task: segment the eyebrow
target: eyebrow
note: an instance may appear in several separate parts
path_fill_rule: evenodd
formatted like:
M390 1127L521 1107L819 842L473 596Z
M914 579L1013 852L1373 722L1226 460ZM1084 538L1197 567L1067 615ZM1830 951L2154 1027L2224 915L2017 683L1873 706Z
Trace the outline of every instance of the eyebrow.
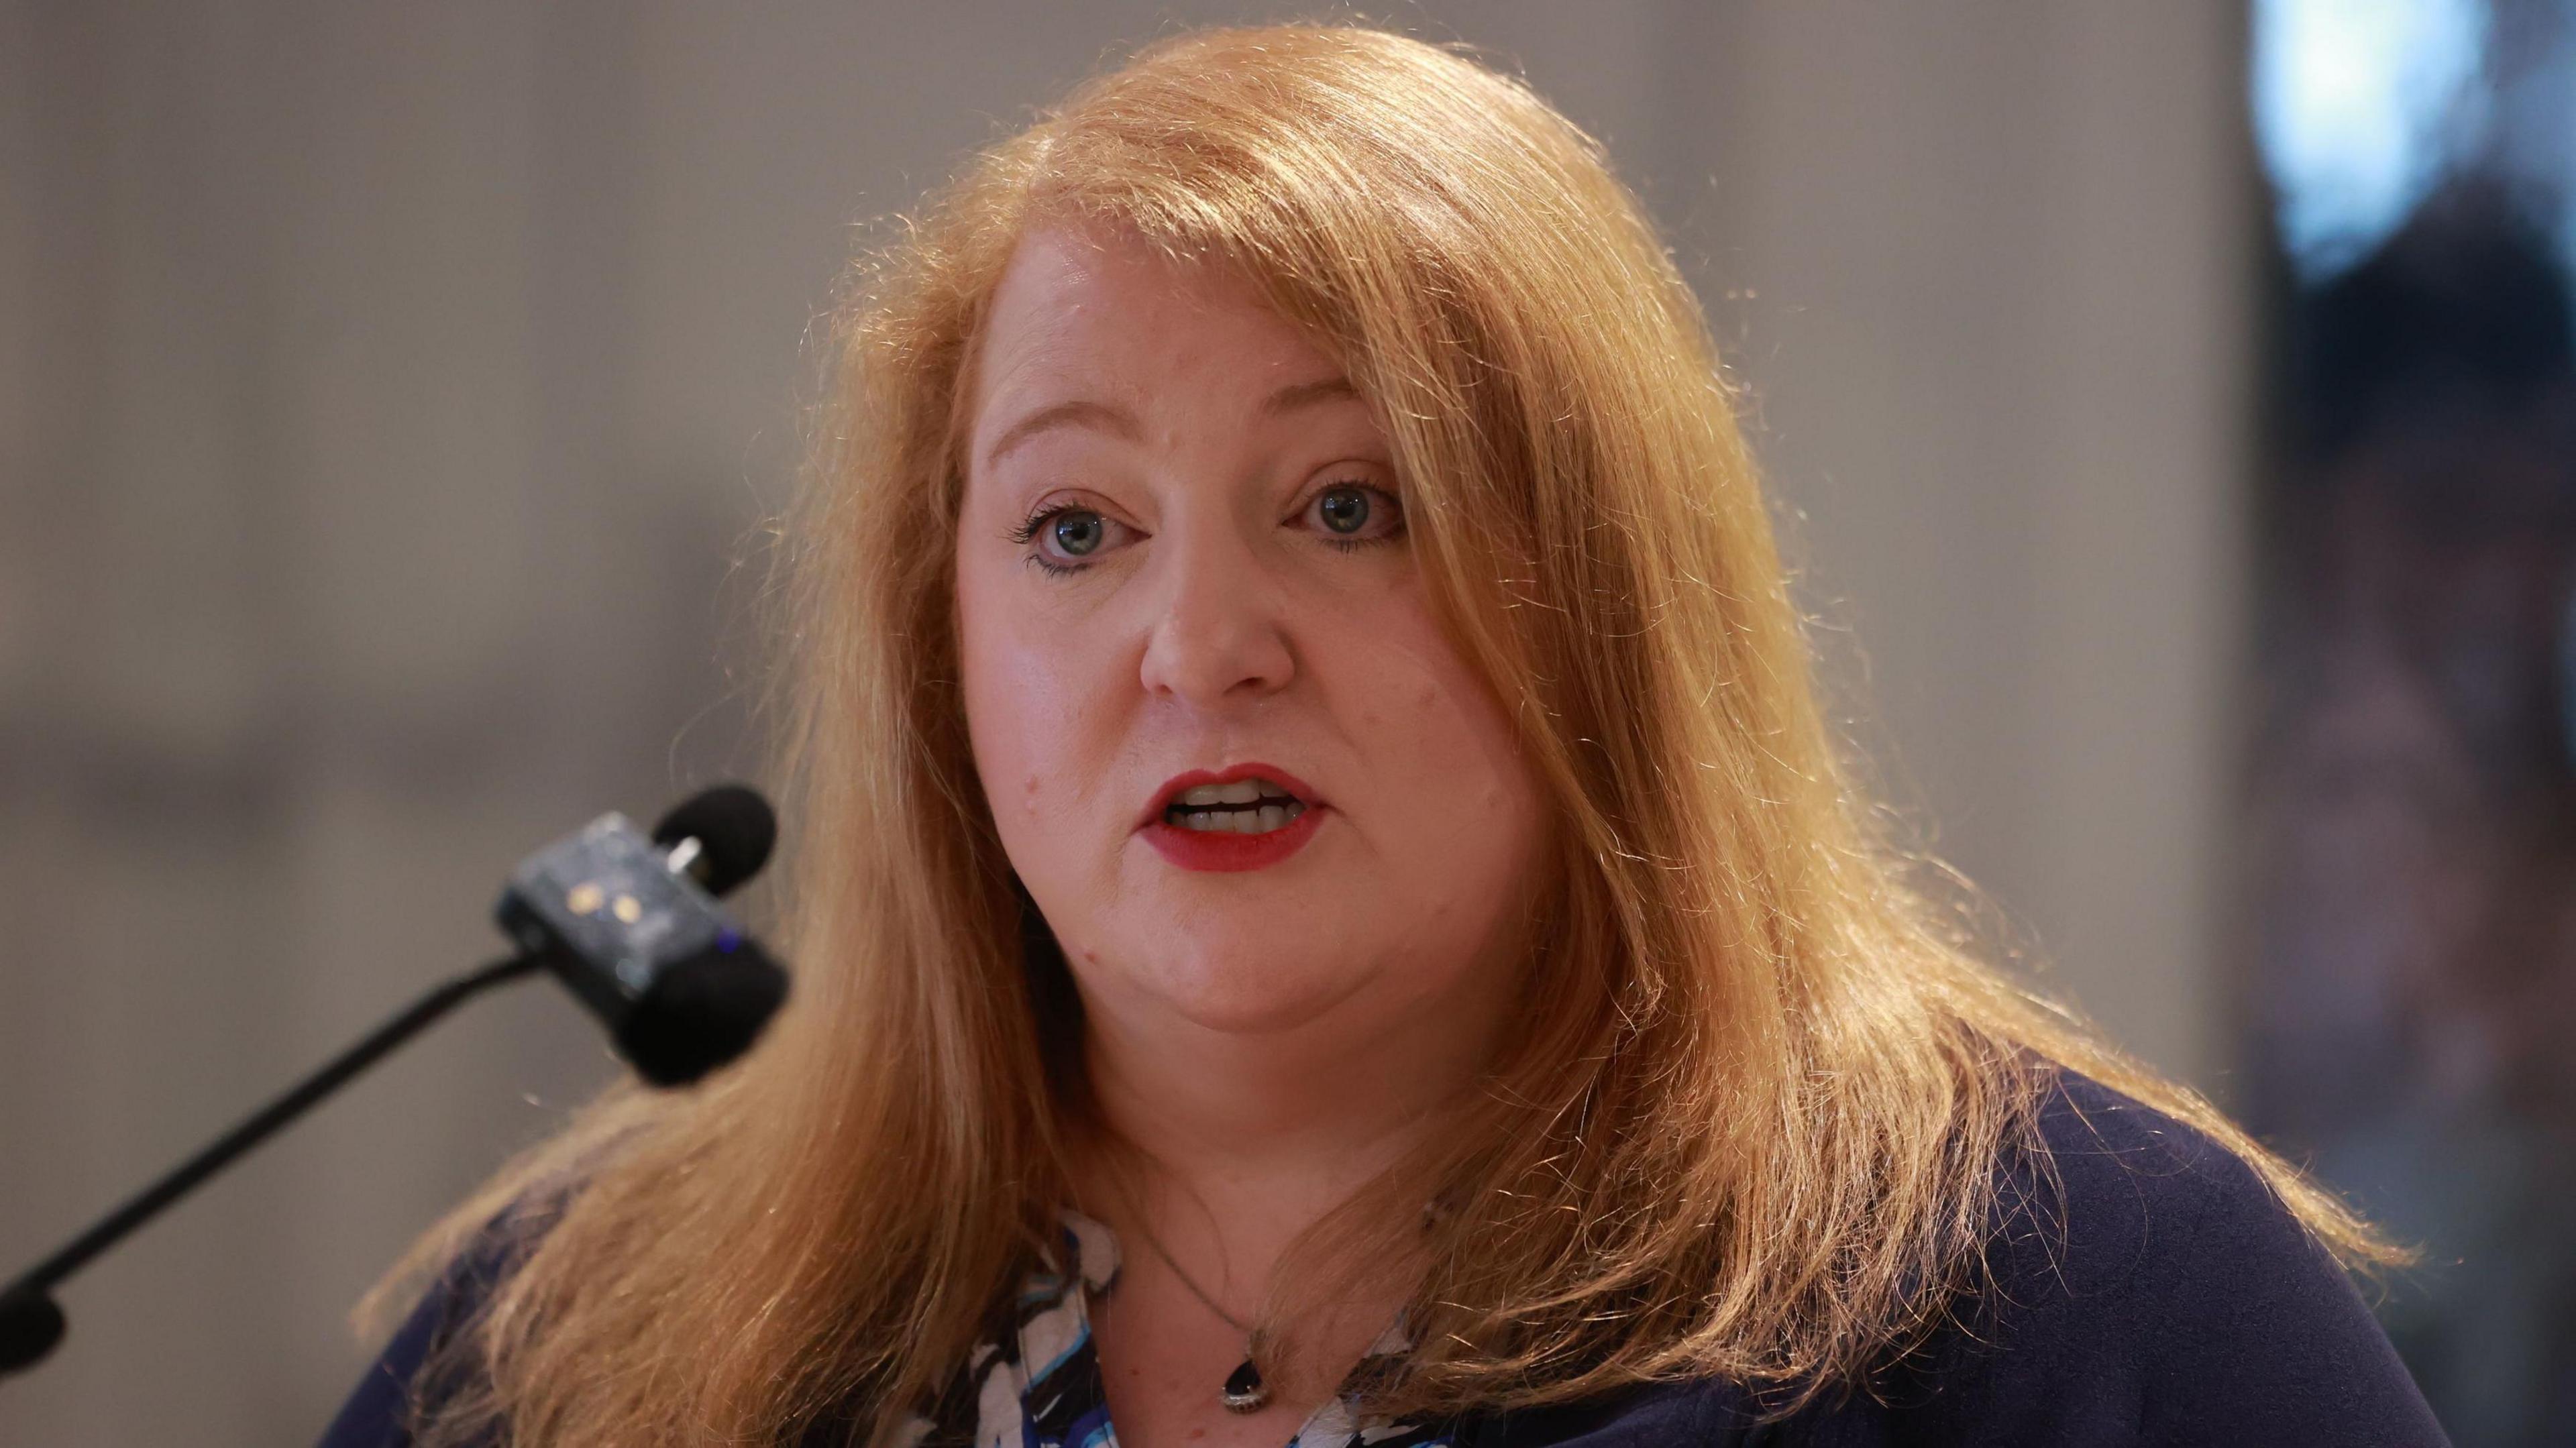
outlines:
M987 452L984 464L989 468L1014 449L1039 433L1065 426L1087 426L1132 441L1141 437L1141 425L1133 413L1116 405L1077 398L1043 407L1015 422L998 437Z
M1139 439L1144 429L1134 413L1114 404L1086 399L1074 399L1045 406L1016 421L997 437L985 455L985 467L994 466L1008 453L1041 432L1073 425L1091 428L1131 441ZM1273 417L1323 402L1358 398L1357 390L1346 377L1339 375L1280 388L1263 401L1258 411L1265 417Z
M1303 407L1334 400L1357 399L1358 393L1346 377L1338 375L1302 384L1293 384L1275 391L1263 403L1259 411L1265 416L1275 416Z

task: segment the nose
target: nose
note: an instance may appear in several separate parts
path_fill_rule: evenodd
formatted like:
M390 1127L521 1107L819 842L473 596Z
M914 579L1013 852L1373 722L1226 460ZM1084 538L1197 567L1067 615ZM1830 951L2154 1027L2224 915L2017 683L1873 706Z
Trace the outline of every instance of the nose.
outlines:
M1164 585L1141 663L1141 682L1148 695L1170 696L1208 710L1266 696L1287 685L1295 666L1285 629L1285 602L1279 582L1264 566L1259 551L1242 538L1233 519L1203 516L1194 526L1169 528L1160 536L1157 563Z

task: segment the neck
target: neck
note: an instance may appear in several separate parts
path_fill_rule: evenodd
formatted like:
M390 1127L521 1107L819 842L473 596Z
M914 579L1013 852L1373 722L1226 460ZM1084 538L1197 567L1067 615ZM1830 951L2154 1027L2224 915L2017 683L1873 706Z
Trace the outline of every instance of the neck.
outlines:
M1105 1150L1078 1166L1083 1205L1124 1232L1148 1230L1213 1293L1244 1312L1260 1297L1280 1252L1291 1239L1419 1145L1479 1079L1502 1021L1505 992L1487 1001L1426 1001L1421 1010L1377 1017L1376 1029L1358 1029L1350 1011L1329 1011L1289 1029L1262 1033L1220 1032L1148 1003L1088 1002L1087 1066L1101 1123L1145 1167L1142 1179L1124 1178Z

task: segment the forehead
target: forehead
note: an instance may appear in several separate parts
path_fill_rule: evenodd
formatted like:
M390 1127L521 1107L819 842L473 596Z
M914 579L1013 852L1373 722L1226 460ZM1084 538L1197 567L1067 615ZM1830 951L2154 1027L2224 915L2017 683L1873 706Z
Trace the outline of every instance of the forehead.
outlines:
M1044 403L1060 396L1110 394L1102 399L1144 405L1180 386L1194 393L1237 385L1246 394L1265 395L1283 383L1306 381L1338 372L1329 359L1271 306L1255 284L1222 265L1170 259L1142 240L1118 233L1041 228L1024 237L1004 270L978 348L974 393L975 432L993 427L996 403Z

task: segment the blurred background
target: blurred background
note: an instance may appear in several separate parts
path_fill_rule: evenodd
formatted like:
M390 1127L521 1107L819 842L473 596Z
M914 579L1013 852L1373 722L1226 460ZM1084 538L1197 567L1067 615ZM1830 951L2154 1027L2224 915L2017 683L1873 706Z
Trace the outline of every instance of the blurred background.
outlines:
M2576 412L2568 292L2576 239L2576 7L2567 0L2194 0L2157 6L2012 0L1496 0L1376 6L1368 18L1484 50L1597 134L1661 219L1743 383L1842 717L1931 845L1999 900L2026 964L2146 1058L2198 1085L2428 1253L2381 1303L2393 1335L2462 1444L2576 1443L2576 614ZM1098 65L1172 26L1299 12L1226 3L229 4L0 1L0 931L0 1273L16 1270L433 981L497 951L487 908L512 861L605 807L647 817L690 786L754 769L747 616L815 373L807 331L858 235ZM314 1438L369 1356L345 1310L437 1211L610 1076L602 1042L559 992L533 985L454 1019L69 1285L70 1338L52 1363L0 1388L0 1443L272 1445Z

